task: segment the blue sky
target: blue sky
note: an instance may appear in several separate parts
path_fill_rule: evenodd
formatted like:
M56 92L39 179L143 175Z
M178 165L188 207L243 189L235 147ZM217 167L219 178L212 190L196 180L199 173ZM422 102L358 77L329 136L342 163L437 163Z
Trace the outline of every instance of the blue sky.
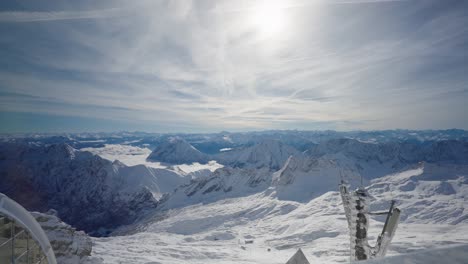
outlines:
M140 130L163 132L190 132L262 130L269 129L307 129L364 130L401 128L420 129L468 128L468 1L374 1L370 0L210 1L4 1L0 2L0 132L24 132Z

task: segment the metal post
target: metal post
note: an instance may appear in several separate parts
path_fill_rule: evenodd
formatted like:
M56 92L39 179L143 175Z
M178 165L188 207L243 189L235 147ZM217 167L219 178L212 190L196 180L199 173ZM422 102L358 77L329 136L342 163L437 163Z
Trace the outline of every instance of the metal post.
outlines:
M369 248L367 235L368 225L368 209L367 202L368 196L367 192L364 188L360 188L350 194L346 185L342 182L340 186L340 191L347 220L350 233L350 254L351 260L365 260L369 258L370 249Z
M360 189L355 192L356 196L355 195L356 201L355 208L357 211L356 227L355 232L356 232L355 237L355 255L357 260L364 260L368 259L368 241L367 237L368 221L366 204L367 194L364 189Z
M381 233L381 236L383 236L385 232L390 218L392 214L395 202L395 200L392 200L391 203L387 216L384 226Z
M26 254L27 262L28 264L30 263L30 259L29 254L30 254L29 241L29 237L30 237L29 233L26 233L26 248L27 252Z
M12 242L11 251L11 263L14 264L15 264L14 248L15 246L15 226L14 221L11 221L11 237L12 239L11 244Z
M369 196L366 190L362 187L353 192L348 192L348 187L343 181L340 185L340 192L347 220L350 233L350 260L365 260L384 256L392 239L398 224L400 215L400 210L395 207L395 201L391 200L391 205L388 212L379 212L369 213L368 202ZM387 217L381 234L378 236L376 246L372 247L369 245L367 236L369 220L369 215L382 215L387 213Z

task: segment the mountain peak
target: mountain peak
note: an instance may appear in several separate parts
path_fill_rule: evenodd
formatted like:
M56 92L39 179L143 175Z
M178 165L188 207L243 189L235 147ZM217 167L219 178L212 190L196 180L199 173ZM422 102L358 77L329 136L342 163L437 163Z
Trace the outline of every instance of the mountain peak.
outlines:
M147 158L148 161L157 161L172 164L181 164L197 162L202 163L206 163L208 160L208 156L200 151L194 147L189 143L183 139L179 137L171 137L166 141L159 145Z
M47 154L53 156L61 157L65 157L70 159L74 159L76 155L75 154L77 150L73 148L73 147L66 143L60 143L56 144L53 144L49 146L46 150Z
M179 143L183 144L181 143L185 143L190 144L183 139L183 138L176 136L173 137L169 137L167 141L173 144Z
M274 170L280 169L291 155L296 156L302 156L302 154L296 149L277 140L269 140L271 139L262 141L255 145L245 148L231 151L218 155L219 161L224 164L236 167L261 168L265 167Z

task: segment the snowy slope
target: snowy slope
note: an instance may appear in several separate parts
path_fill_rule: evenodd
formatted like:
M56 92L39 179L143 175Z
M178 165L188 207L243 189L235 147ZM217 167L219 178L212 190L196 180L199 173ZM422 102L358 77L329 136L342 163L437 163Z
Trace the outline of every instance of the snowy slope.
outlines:
M156 262L165 263L178 263L187 261L191 263L284 263L301 247L311 263L334 263L349 261L348 229L339 194L335 191L327 192L309 201L297 202L302 185L311 186L318 181L310 170L311 182L303 182L309 173L294 175L294 182L301 182L296 186L288 186L291 178L280 179L288 171L305 165L291 159L282 169L274 174L270 187L256 193L254 188L251 193L245 191L245 180L236 182L243 186L243 196L223 196L224 184L217 195L203 197L203 192L211 188L207 185L194 194L194 203L183 206L172 206L170 210L158 210L135 225L120 228L115 234L120 236L95 240L95 255L103 258L105 263L127 262L138 263ZM398 207L402 209L402 220L387 255L399 255L452 244L468 243L466 213L468 182L467 166L425 163L408 170L370 181L369 191L373 197L372 210L387 210L391 199L396 199ZM383 226L384 219L380 216L373 216L370 223L370 239L375 241ZM287 186L282 191L296 199L283 199L279 193L278 186ZM333 165L319 159L320 168L334 170ZM240 169L224 168L232 173L241 173ZM178 197L177 201L188 201L193 197ZM152 242L140 246L142 241ZM125 252L125 254L114 254L110 252ZM217 184L224 181L212 180ZM237 174L234 179L243 177Z
M212 173L192 179L190 183L180 186L171 193L167 194L160 203L160 209L167 209L185 206L203 202L212 202L231 197L239 197L262 191L269 187L271 183L271 172L267 168L259 169L245 169L239 168L225 167L218 169Z
M95 239L94 256L102 257L105 263L146 263L150 262L165 263L285 263L300 246L311 263L335 263L348 261L348 230L338 192L329 192L307 203L279 200L265 192L237 198L230 198L207 204L199 204L157 213L136 225L116 232L119 236ZM468 230L468 225L428 224L416 224L402 222L397 232L388 254L393 255L417 251L426 248L431 248L454 243L468 243L468 239L465 235ZM374 239L381 229L384 223L372 220L370 234Z
M194 162L205 163L209 161L208 155L204 154L191 145L186 141L178 137L171 137L165 142L160 145L148 156L147 161L157 161L172 164L181 164L190 163Z
M212 158L222 164L234 167L249 168L268 168L272 170L277 170L281 168L290 156L303 156L300 152L294 148L283 143L277 140L264 140L257 144L250 147L233 150L221 153Z
M308 201L328 191L336 190L340 180L340 175L348 176L347 180L356 182L357 177L352 178L356 173L340 167L332 161L321 159L316 159L300 156L299 157L291 156L285 162L282 168L274 173L270 167L264 167L257 169L252 168L226 167L218 169L212 173L192 179L190 183L179 186L175 191L165 196L160 203L160 207L167 209L189 205L204 202L212 202L226 198L239 197L267 190L280 199L284 200L303 201Z
M130 193L143 189L147 189L152 193L153 197L157 199L161 198L163 194L170 192L178 186L187 182L188 178L172 170L148 167L144 165L127 166L116 160L113 164L114 170L117 174L117 179L122 182L122 186L121 190Z
M418 264L437 263L441 263L462 264L466 263L468 258L468 245L459 245L457 246L449 246L436 249L418 251L410 254L405 254L397 256L388 257L384 259L372 260L361 262L358 263L367 264L398 264L402 263L409 264Z
M160 168L166 168L159 163L155 162L146 162L146 158L150 155L152 151L147 148L142 148L128 145L112 144L106 144L102 147L94 148L92 147L79 149L82 151L87 151L92 153L98 155L103 158L111 161L118 160L128 166L141 165L145 165L149 167Z
M399 207L402 211L401 217L404 222L411 223L436 223L457 224L461 223L468 224L468 165L441 165L424 163L417 168L393 175L388 176L373 180L369 187L370 193L378 201L374 203L373 209L381 209L392 199L396 200Z
M322 158L317 159L305 157L299 157L291 156L280 170L273 174L272 185L276 195L280 199L284 200L303 201L308 201L328 191L336 190L342 176L355 186L359 178L355 176L356 172L349 169L341 167L334 161Z
M359 141L355 139L344 138L340 139L335 139L323 142L307 150L305 154L316 158L320 157L335 161L343 167L353 168L367 179L371 179L398 172L412 167L420 162L459 164L468 164L468 143L464 141L448 140L421 143L417 142L400 142L372 143Z
M166 164L146 160L151 153L151 150L147 148L143 148L127 145L106 144L104 147L94 148L85 148L80 150L84 151L88 151L110 161L114 161L117 160L128 166L143 165L150 168L163 169L171 170L178 174L189 178L196 177L200 175L206 175L223 166L215 161L209 161L208 163L202 164L196 162L189 164L180 164L176 165ZM177 186L172 186L174 187L167 191L171 191Z

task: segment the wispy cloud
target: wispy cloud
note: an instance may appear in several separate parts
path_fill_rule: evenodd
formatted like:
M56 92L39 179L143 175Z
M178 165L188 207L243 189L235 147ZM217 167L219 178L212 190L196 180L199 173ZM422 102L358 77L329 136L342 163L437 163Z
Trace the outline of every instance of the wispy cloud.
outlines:
M31 12L25 11L4 11L0 12L0 22L35 22L46 21L69 20L92 19L106 18L120 16L122 15L122 9L118 8L113 8L109 9L101 10L77 11L61 11L41 12L35 11Z
M468 16L463 3L445 4L441 2L415 1L308 1L281 1L284 6L286 29L273 35L262 35L249 19L255 14L256 1L149 1L127 6L86 6L79 9L92 11L19 12L0 11L0 29L5 32L0 38L0 95L2 111L17 112L38 112L120 120L124 126L129 120L170 126L173 122L187 130L194 129L231 130L278 128L355 129L467 127L468 117L462 114L468 99L464 90L468 82L467 71ZM1 23L1 22L52 21L48 23ZM14 92L29 97L11 97ZM71 20L63 24L58 20Z

